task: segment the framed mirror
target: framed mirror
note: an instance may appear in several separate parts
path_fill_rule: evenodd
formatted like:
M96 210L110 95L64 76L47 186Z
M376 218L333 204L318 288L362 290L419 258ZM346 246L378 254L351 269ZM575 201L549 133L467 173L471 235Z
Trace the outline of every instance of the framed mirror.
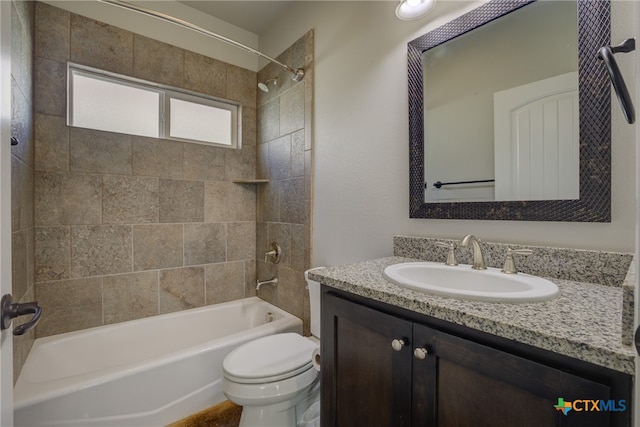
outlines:
M610 44L610 2L579 0L575 3L542 0L536 1L494 0L408 43L409 128L410 140L410 218L550 221L609 222L611 214L611 145L610 88L605 66L597 57L598 48ZM540 134L558 134L563 146L573 147L567 153L551 160L557 172L542 171L536 162L524 167L513 163L515 154L523 149L514 145L519 129L533 126L527 121L524 125L508 119L506 126L500 127L504 117L518 117L522 110L504 108L504 94L521 93L521 87L540 95L550 81L559 79L574 87L574 100L552 101L565 107L551 113L554 125L562 124L566 130L546 127ZM529 26L551 32L549 20L535 22L560 12L541 9L548 6L571 7L577 29L569 30L569 35L541 35L501 33L503 27L524 27L523 22L531 22ZM517 190L511 182L548 180L559 173L565 177L545 186L552 187L559 182L567 188L555 193ZM472 77L455 77L446 67L445 55L449 55L457 70L466 67L473 70ZM505 64L502 57L513 57L531 52L530 58L519 58L514 65ZM545 37L564 49L554 53L543 43ZM522 179L508 174L528 167L533 171ZM499 39L512 41L516 49L509 51L497 44ZM535 44L541 44L544 57L533 57ZM472 43L477 41L495 51L485 51ZM547 59L539 73L532 70ZM475 137L483 134L486 141L478 142ZM511 165L502 163L505 158L510 159ZM570 36L572 31L578 32L571 41ZM448 81L436 73L448 75ZM533 15L518 18L526 12Z

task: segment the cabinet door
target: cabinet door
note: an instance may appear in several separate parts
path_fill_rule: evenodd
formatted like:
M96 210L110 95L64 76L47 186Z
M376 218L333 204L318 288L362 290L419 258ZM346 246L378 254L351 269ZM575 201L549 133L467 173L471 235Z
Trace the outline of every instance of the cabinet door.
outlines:
M412 323L341 299L323 292L322 299L322 343L321 347L322 369L322 425L343 427L376 426L402 427L411 425L411 343ZM393 339L403 340L404 346L397 351L392 348Z
M554 407L562 397L567 402L578 400L609 400L611 392L608 386L507 353L416 324L414 328L414 346L427 348L430 354L423 360L414 360L414 426L463 426L486 427L513 426L523 427L564 426L593 426L602 427L612 425L613 412L569 411L566 416ZM577 409L589 408L591 403L582 403Z

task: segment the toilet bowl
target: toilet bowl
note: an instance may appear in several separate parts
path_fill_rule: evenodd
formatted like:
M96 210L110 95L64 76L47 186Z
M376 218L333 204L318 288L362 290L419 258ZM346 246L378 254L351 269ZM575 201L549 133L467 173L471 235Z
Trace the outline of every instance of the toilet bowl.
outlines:
M291 427L299 425L313 425L303 420L304 413L320 400L319 371L313 366L312 353L319 348L320 324L319 302L320 296L320 284L308 279L308 270L305 274L310 295L311 337L304 337L295 333L277 334L260 338L240 346L227 355L223 362L223 392L229 400L243 407L239 427L260 427L264 426Z

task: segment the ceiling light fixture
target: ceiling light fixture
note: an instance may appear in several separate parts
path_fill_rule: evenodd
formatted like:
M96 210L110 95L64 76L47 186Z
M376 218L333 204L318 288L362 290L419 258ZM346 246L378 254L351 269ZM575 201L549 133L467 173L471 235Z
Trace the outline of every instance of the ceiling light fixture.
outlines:
M423 17L431 11L435 5L436 0L401 0L399 5L397 7L395 12L397 17L402 20L415 20Z

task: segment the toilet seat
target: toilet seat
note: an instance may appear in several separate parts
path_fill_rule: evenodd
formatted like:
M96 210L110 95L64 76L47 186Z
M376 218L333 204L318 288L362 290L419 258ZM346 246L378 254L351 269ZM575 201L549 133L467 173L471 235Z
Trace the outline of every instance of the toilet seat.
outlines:
M313 350L317 348L318 344L296 333L284 333L263 337L245 344L232 351L225 359L223 363L223 369L224 375L227 380L242 384L261 384L279 381L296 376L312 368L312 362L311 357Z

